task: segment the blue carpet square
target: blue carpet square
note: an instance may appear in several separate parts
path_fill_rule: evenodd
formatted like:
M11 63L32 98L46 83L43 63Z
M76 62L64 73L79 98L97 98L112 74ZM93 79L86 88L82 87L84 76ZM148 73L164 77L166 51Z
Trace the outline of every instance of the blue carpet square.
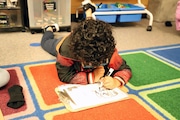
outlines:
M178 47L172 47L160 49L152 50L151 52L155 53L156 54L162 59L164 59L164 60L169 62L179 67L180 67L180 46Z

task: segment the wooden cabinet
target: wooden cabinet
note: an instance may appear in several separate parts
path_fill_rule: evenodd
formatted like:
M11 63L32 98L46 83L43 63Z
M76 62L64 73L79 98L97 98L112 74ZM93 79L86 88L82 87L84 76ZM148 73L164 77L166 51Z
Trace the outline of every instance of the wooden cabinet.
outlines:
M21 0L19 0L11 2L11 0L1 0L0 3L0 31L20 31L18 30L24 31L23 18L22 10L21 6L22 6Z

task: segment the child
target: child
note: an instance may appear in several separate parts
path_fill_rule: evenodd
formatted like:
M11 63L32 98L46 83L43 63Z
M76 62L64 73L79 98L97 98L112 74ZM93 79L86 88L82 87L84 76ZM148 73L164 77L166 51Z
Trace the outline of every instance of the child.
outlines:
M117 49L115 47L116 44L112 33L111 25L102 21L90 19L93 11L91 5L90 9L86 9L86 15L87 19L83 21L68 35L60 39L54 39L53 31L57 31L59 27L55 24L50 26L47 26L43 35L41 43L42 48L49 53L57 58L56 66L58 74L60 81L67 83L76 84L84 84L93 83L101 81L104 87L110 89L121 86L125 85L130 79L132 75L130 67L126 63L118 53ZM106 75L111 67L114 70L111 75L107 76Z

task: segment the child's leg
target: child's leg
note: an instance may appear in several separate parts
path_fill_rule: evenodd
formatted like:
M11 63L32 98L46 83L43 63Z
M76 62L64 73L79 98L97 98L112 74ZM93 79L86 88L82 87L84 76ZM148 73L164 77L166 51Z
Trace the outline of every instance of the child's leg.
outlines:
M96 11L97 7L94 3L91 2L91 0L84 0L82 3L83 7L83 11L84 10L86 15L86 19L92 19L96 20L96 18L94 14L92 14Z
M54 39L54 35L53 32L49 31L45 31L41 40L41 47L50 54L54 56L58 55L57 54L56 49L56 45L58 44L61 39L62 38L58 39Z

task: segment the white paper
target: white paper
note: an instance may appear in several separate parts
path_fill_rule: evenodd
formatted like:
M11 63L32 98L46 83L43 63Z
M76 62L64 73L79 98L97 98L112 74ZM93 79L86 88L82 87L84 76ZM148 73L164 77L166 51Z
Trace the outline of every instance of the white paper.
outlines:
M98 84L78 85L80 84L66 84L58 87L58 91L64 92L64 90L66 94L67 93L70 98L68 102L66 101L66 105L68 103L72 110L75 110L84 108L88 108L105 104L110 103L121 100L128 97L127 93L126 93L122 91L118 88L117 88L110 90L101 87L100 88ZM65 101L62 100L62 98L60 98L62 102L65 102Z

